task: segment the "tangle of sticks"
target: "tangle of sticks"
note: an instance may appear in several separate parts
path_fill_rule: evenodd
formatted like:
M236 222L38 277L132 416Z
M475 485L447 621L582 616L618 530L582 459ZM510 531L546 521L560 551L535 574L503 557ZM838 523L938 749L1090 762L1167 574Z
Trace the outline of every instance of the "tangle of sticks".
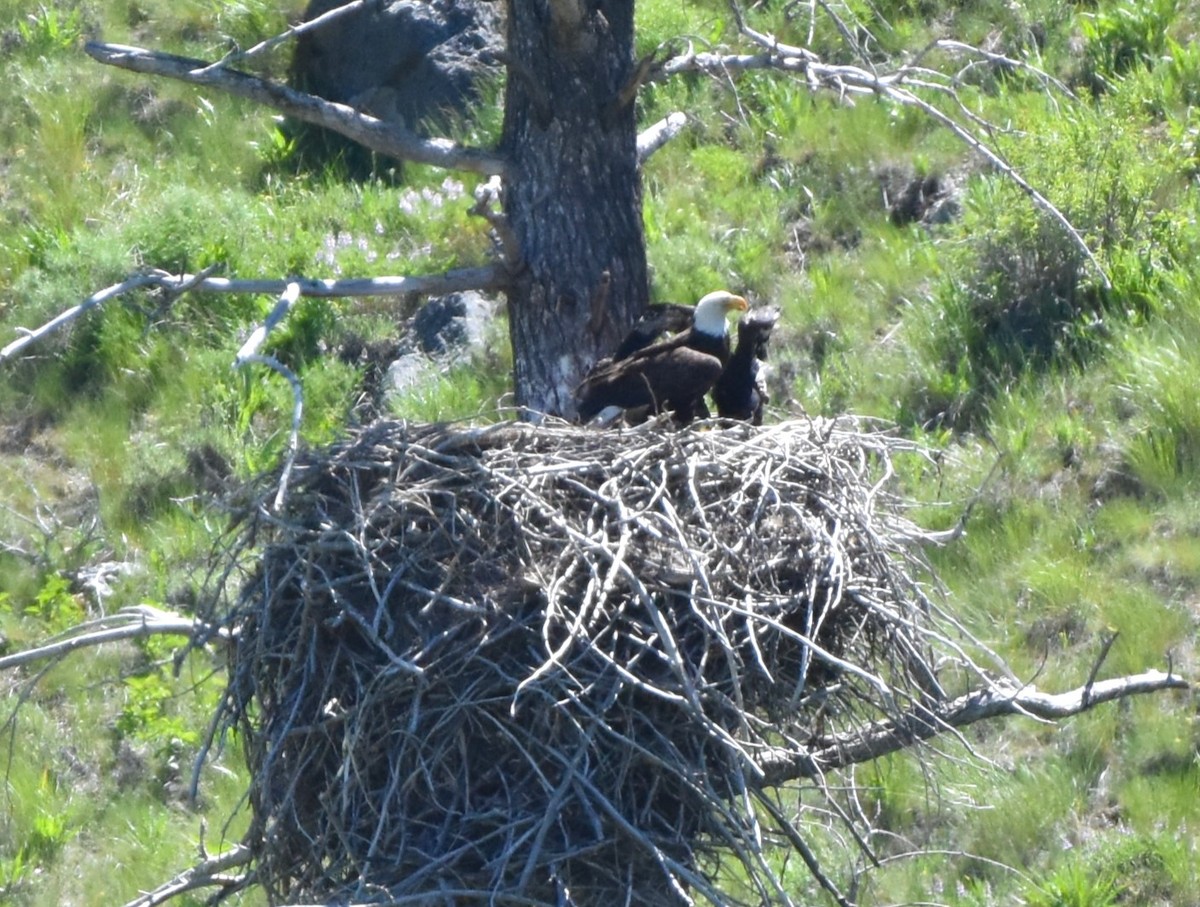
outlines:
M250 761L253 822L245 843L253 853L256 877L274 903L566 904L792 903L767 856L772 840L796 849L809 861L803 815L768 789L761 758L820 751L852 731L944 702L934 660L970 666L921 589L920 533L888 491L894 456L923 456L915 446L854 423L794 421L762 429L716 422L677 432L653 422L627 431L598 431L564 425L505 424L484 428L378 423L334 448L300 456L282 512L262 506L246 525L245 544L262 554L225 621L236 633L225 720L240 725ZM727 862L739 863L744 892L732 895L715 881ZM821 793L824 781L808 771L804 784Z

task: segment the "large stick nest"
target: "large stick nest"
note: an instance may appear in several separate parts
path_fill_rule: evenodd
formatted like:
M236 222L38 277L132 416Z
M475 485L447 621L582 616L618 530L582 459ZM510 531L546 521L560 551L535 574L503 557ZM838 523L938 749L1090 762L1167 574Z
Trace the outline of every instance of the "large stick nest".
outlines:
M886 491L894 454L913 447L852 425L793 422L762 429L729 424L675 432L653 424L622 432L511 424L479 429L382 423L297 464L284 513L260 516L252 530L262 555L230 618L239 631L227 708L242 726L252 774L250 842L261 882L274 902L353 900L422 904L632 904L789 902L764 856L773 832L803 846L775 800L766 812L759 756L781 747L818 749L837 734L935 697L927 603L919 591L915 531ZM728 859L743 864L743 896L720 892L712 879Z

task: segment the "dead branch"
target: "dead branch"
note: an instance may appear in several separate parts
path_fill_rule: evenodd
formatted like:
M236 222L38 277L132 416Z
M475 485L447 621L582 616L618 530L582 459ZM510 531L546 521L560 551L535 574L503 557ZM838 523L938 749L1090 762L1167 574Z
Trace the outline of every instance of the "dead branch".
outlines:
M122 609L114 614L91 620L71 629L61 638L43 645L0 658L0 670L6 670L47 659L59 659L79 649L119 641L158 635L200 636L228 638L225 631L215 629L203 621L164 611L149 605L143 604Z
M508 284L508 273L498 264L449 271L439 275L389 276L370 278L332 279L298 278L234 279L185 274L173 275L160 269L136 276L99 291L82 303L67 310L36 329L17 328L21 336L0 350L0 362L10 359L23 349L74 320L92 308L137 289L160 288L173 292L188 289L202 292L283 294L292 283L299 286L299 296L322 298L391 296L406 294L436 295L471 289L500 290Z
M975 57L991 65L998 65L1013 70L1027 72L1047 86L1055 88L1070 100L1077 100L1077 96L1067 85L1043 70L1024 61L968 44L950 39L938 39L930 44L928 48L915 58L911 65L917 65L926 52L935 49L970 57Z
M157 278L153 275L140 275L128 279L98 292L83 302L66 310L40 327L34 329L16 328L20 336L0 350L0 362L8 359L25 347L39 340L93 308L113 298L121 296L133 290L155 285Z
M274 503L274 509L278 510L284 502L288 482L299 446L299 439L303 410L303 390L300 380L293 371L273 356L264 355L259 352L270 331L287 316L300 296L300 285L293 280L287 286L264 323L255 329L235 357L234 368L241 368L250 364L262 364L274 371L288 381L293 393L293 413L287 454Z
M219 61L210 65L209 70L221 68L236 62L243 62L261 55L298 36L318 29L350 13L365 9L371 4L371 0L351 0L343 5L335 7L311 19L290 27L280 34L264 40L244 51L235 50L229 53Z
M1175 674L1149 671L1089 684L1064 693L1045 693L1032 686L1017 686L1008 681L999 681L993 687L961 696L936 709L916 708L898 720L888 720L830 739L823 739L817 749L789 752L778 750L758 759L764 774L764 784L772 786L802 778L821 778L826 771L868 761L909 747L918 742L979 721L1017 715L1052 721L1072 717L1103 703L1138 695L1191 688L1189 682Z
M811 91L831 91L844 100L856 95L874 95L904 106L918 109L952 133L1022 191L1034 205L1058 224L1089 263L1105 287L1112 286L1108 276L1083 238L1061 211L1019 173L977 130L991 131L990 127L973 116L963 116L975 128L960 122L917 93L916 89L925 89L950 95L963 107L957 96L958 79L922 67L916 62L907 62L887 72L880 72L859 66L827 64L809 49L780 42L776 37L757 31L747 24L735 1L730 5L740 32L764 51L758 54L696 53L693 48L667 61L653 73L652 78L663 78L683 72L699 72L722 75L757 69L771 69L794 73L803 78ZM932 44L917 60L934 47L962 55L969 46L957 42ZM1026 65L1027 69L1039 76L1045 84L1057 87L1061 84L1036 68ZM1009 60L979 50L977 54L994 63Z
M300 287L297 282L293 281L287 284L276 305L262 324L254 330L238 352L235 358L235 366L241 366L251 357L258 354L270 331L289 314L290 310L300 296Z
M296 373L275 357L270 355L254 354L243 357L240 353L236 366L240 367L249 364L260 364L266 366L289 382L293 395L293 408L287 455L284 461L273 506L275 510L281 508L285 500L288 483L299 447L299 435L302 421L303 407L303 387Z
M639 163L644 163L648 158L681 132L688 125L689 119L684 113L677 111L648 127L639 134L637 140L637 150Z
M492 228L497 249L502 264L508 274L516 274L522 269L524 260L519 239L502 209L502 182L500 176L493 176L476 187L474 194L476 202L470 209L470 213L483 218Z
M166 77L189 83L213 87L232 95L255 101L291 117L338 132L379 153L400 159L447 168L491 175L505 173L508 161L495 153L463 146L445 138L424 138L398 125L385 122L346 105L329 101L253 75L209 62L134 47L87 41L85 51L98 62L140 73Z
M184 871L169 881L127 903L124 907L155 907L185 893L199 889L216 887L227 888L240 887L245 881L244 876L231 877L225 874L231 870L247 866L252 860L252 854L249 848L241 845L236 845L224 853L205 859L194 867Z

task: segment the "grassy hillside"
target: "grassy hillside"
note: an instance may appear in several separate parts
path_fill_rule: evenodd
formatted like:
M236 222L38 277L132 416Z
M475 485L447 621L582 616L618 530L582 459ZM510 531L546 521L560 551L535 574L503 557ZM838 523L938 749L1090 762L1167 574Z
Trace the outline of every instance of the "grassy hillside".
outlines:
M993 123L991 141L1076 225L1112 282L1108 286L1020 191L922 113L859 96L852 105L777 74L678 78L643 93L643 122L685 109L696 124L647 164L645 218L655 298L690 300L719 285L782 305L771 416L857 412L881 417L946 452L941 476L904 478L924 524L948 527L978 494L965 538L931 554L956 612L1025 678L1048 690L1083 683L1106 637L1118 634L1101 676L1172 664L1193 674L1200 599L1200 103L1200 7L1158 0L1128 2L852 0L876 60L948 35L1041 68L1071 92L1049 85L1031 70L931 54L927 64L960 71L959 96L938 103ZM213 0L0 0L0 345L144 266L250 276L419 274L485 260L487 225L466 213L475 179L411 166L397 179L350 184L336 172L296 172L288 139L268 112L221 96L97 67L79 49L85 36L210 57L278 32L300 6ZM222 517L208 505L220 488L276 463L287 442L292 394L275 374L232 370L232 356L273 299L144 295L91 314L0 369L0 650L16 651L93 615L143 601L183 611L193 605ZM1053 727L1025 720L975 730L928 774L908 755L858 768L882 864L869 870L843 840L814 843L830 872L865 904L1200 905L1200 730L1194 696L1125 702ZM186 799L193 761L222 680L219 661L197 652L176 668L169 645L161 641L72 656L29 687L32 671L0 676L10 706L0 822L0 902L24 906L119 904L194 861L199 834L215 853L245 825L238 742L231 739L202 777L198 806ZM392 339L417 301L308 301L270 343L305 383L305 442L321 444L364 415L362 340ZM391 405L391 414L416 419L499 418L509 356L501 325L489 354L449 364ZM700 0L638 0L643 52L685 34L699 47L732 39L724 4ZM855 63L827 17L810 30L806 5L776 1L754 11L755 27ZM894 205L913 184L950 191L958 215L927 227ZM490 104L460 137L484 144L498 131L499 112ZM798 860L788 866L800 902L821 902ZM287 57L275 55L264 69L280 75ZM106 584L85 582L103 564Z

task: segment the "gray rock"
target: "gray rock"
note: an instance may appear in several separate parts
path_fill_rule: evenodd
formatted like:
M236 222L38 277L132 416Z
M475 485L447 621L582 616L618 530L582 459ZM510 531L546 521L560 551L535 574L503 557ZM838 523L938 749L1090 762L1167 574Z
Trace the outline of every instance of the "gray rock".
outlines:
M384 395L392 393L405 391L419 384L429 372L432 364L429 358L419 353L411 352L402 355L389 365L384 386Z
M452 349L477 345L483 342L487 324L493 313L493 303L477 291L465 291L432 298L413 316L411 328L420 350L432 355L444 354Z
M421 383L438 368L438 361L449 355L469 354L485 344L488 326L494 315L497 302L475 291L464 291L430 298L411 320L404 352L389 365L384 385L384 394L402 393Z
M397 0L379 3L343 17L298 39L292 63L291 84L327 99L352 105L382 119L403 123L412 128L428 119L441 119L448 113L464 113L477 98L477 83L482 76L498 71L497 54L503 45L500 4L481 0ZM311 0L303 18L307 21L342 4L345 0Z

